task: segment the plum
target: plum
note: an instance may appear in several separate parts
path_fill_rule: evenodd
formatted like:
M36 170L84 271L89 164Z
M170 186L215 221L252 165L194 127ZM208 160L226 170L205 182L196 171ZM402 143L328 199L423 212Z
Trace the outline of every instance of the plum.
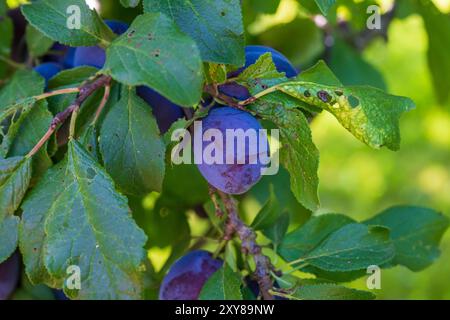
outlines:
M269 149L267 139L261 143L260 135L262 127L258 121L250 113L226 106L222 107L214 108L209 112L208 116L202 119L202 137L211 129L216 129L220 131L222 135L222 141L215 141L211 138L212 141L203 141L202 149L194 144L194 153L199 170L206 180L214 187L228 194L241 194L247 191L261 179L261 172L264 166L261 162L261 156L268 153ZM215 161L205 159L205 154L209 155L208 151L208 146L214 144L219 151L221 148L222 158L220 159L220 152L216 157L215 152L211 151L211 157L216 158ZM227 131L238 130L242 132L234 131L237 136L230 136L232 140L228 140ZM234 143L234 150L227 150L226 145ZM244 144L239 145L237 135ZM202 164L198 160L201 155ZM233 157L233 161L227 161L227 156L229 160Z
M294 77L298 75L298 71L297 70L284 55L272 48L264 46L254 45L250 45L245 48L245 57L246 59L245 66L229 74L229 77L235 77L239 75L243 70L256 62L260 56L268 52L272 53L272 58L274 63L276 67L279 72L284 72L288 78ZM219 86L219 91L229 96L239 100L244 100L250 97L250 93L248 91L245 87L233 82L232 82Z
M245 51L246 55L246 63L244 69L251 65L255 63L261 55L268 52L272 53L272 58L278 71L280 72L284 72L288 78L294 77L298 75L298 71L283 54L276 50L272 48L264 46L255 45L251 45L246 47Z
M74 59L75 53L77 48L64 45L60 43L56 42L55 42L49 51L53 52L49 54L44 57L43 61L48 62L53 62L61 64L65 69L69 69L74 67Z
M219 259L214 259L211 253L203 250L195 250L182 257L173 264L163 280L159 294L159 300L197 300L202 288L208 279L223 265L223 261Z
M173 103L150 88L143 86L139 86L136 91L138 96L139 96L148 104L152 107L153 113L157 121L160 132L163 133L167 132L171 125L180 118L184 117L183 111L181 107Z
M4 262L0 264L0 300L4 300L8 299L15 289L18 283L20 274L20 263L18 254L14 254Z
M39 65L34 68L34 70L42 76L46 81L47 82L53 77L61 71L63 70L63 66L59 64L52 62L47 62Z
M65 294L63 290L59 289L52 289L53 294L56 300L70 300Z
M106 60L106 55L105 50L98 46L89 46L87 47L79 47L75 50L73 62L75 67L84 65L88 66L92 66L98 68L102 68ZM129 26L123 22L111 20L105 20L105 22L112 31L118 35L123 34L127 30Z

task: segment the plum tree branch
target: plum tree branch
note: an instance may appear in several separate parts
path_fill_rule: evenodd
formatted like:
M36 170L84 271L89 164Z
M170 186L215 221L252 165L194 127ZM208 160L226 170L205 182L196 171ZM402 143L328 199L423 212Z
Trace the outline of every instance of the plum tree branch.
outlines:
M242 110L246 111L246 109L240 104L231 97L228 96L218 91L217 87L216 85L208 84L209 85L205 85L203 90L214 98L223 101L226 105Z
M59 113L53 118L47 131L41 139L27 155L27 157L31 157L35 155L48 140L61 124L65 122L74 112L78 110L86 99L90 96L98 89L105 86L109 86L111 81L111 77L105 75L101 75L93 80L92 82L84 83L74 92L78 92L77 96L73 103L63 111Z
M274 268L270 261L270 259L262 253L262 248L256 242L256 233L239 218L236 201L231 196L220 191L217 191L223 203L228 214L226 223L226 227L235 232L241 241L242 249L244 253L252 256L255 263L255 270L254 275L259 286L262 297L266 300L273 300L274 298L270 291L273 289L273 282L271 276L271 272Z

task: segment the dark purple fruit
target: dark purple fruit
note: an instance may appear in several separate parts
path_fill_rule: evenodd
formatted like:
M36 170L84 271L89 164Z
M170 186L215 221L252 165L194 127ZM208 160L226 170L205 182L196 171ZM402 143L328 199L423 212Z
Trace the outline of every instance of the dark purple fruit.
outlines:
M211 275L215 273L222 265L223 261L218 259L214 259L211 253L203 250L197 250L191 252L177 260L171 267L168 273L165 277L160 288L159 297L160 300L197 300L202 288Z

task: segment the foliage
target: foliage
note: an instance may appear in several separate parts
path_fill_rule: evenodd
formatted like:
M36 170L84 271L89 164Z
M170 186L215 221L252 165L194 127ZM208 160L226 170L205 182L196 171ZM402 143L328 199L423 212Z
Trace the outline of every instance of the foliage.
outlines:
M428 63L438 103L449 104L449 17L428 0L414 0L408 5L402 2L384 12L383 29L373 34L356 17L373 1L327 0L306 1L282 0L271 6L248 0L175 1L123 0L98 12L81 0L37 0L19 8L28 23L22 36L28 50L22 52L13 35L18 22L7 15L7 3L0 0L0 266L10 262L16 250L22 255L27 279L34 285L60 289L71 299L147 299L157 297L160 286L185 290L191 284L197 299L287 298L292 299L374 299L375 294L341 284L365 276L368 266L376 265L387 270L401 265L415 272L424 270L439 258L441 241L450 221L441 211L422 207L429 203L397 206L383 202L388 209L369 207L377 215L356 219L335 212L319 202L319 149L315 143L315 124L328 115L362 143L364 150L386 148L397 152L400 147L400 117L415 113L413 99L398 95L363 53L377 36L386 36L394 16L404 19L416 13L422 17L429 38ZM239 169L209 178L194 165L177 166L171 162L172 134L181 128L193 128L193 122L204 118L224 132L232 126L275 128L280 129L280 171L278 175L246 181ZM103 68L69 65L72 48L91 45L107 55ZM176 105L178 112L168 133L159 132L165 115L157 112L157 103L164 100ZM50 60L66 69L47 80L34 67ZM117 36L102 19L107 16L132 22L126 32ZM81 28L69 30L67 7L75 5L80 8ZM250 65L245 49L250 41L276 47L263 49ZM275 20L284 7L298 13L290 21L279 24L263 22L270 15ZM70 287L68 270L75 265L81 269L81 288ZM229 192L215 185L215 179L236 183L243 192ZM216 103L234 108L239 120L222 114ZM145 85L161 99L143 99L139 93ZM298 40L286 39L291 27L308 35ZM229 94L221 87L228 85L246 97ZM303 72L291 77L293 69L290 59ZM261 210L247 208L256 197ZM258 292L250 292L251 282L257 283ZM351 190L355 203L361 190ZM120 12L134 13L130 21ZM321 185L333 185L334 181L321 180ZM247 193L234 199L229 193ZM335 39L335 47L322 37ZM346 12L344 28L340 13ZM316 22L318 14L327 24ZM287 52L287 58L273 49ZM342 154L349 152L339 144ZM207 270L206 261L214 266ZM278 41L286 42L286 49Z

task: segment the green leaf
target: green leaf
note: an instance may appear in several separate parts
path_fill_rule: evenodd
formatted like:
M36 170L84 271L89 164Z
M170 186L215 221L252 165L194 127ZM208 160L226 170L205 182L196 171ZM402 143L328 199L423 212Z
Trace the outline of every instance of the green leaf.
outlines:
M24 104L28 102L26 99L43 93L45 86L45 80L35 72L27 70L18 70L14 75L7 85L0 91L0 112L4 111L17 105Z
M280 255L287 261L292 261L307 254L315 248L332 233L346 225L354 222L354 220L344 215L338 214L323 214L311 218L302 226L287 235L286 236L280 246L279 251Z
M181 164L179 165L173 165L167 168L163 184L163 194L168 199L178 199L171 205L178 207L191 208L206 203L210 198L208 184L195 165L185 164Z
M0 31L2 36L0 38L0 56L7 58L10 56L12 43L13 41L13 24L10 18L8 17L0 17ZM4 62L0 60L2 65L3 63Z
M115 190L112 180L91 156L75 141L71 140L68 145L68 151L65 160L49 170L28 196L22 206L23 214L20 229L20 247L23 254L27 273L33 283L44 282L53 286L62 286L67 276L66 270L69 265L79 265L81 272L81 290L64 290L70 297L82 299L135 299L140 297L140 266L145 254L143 247L146 241L145 235L136 225L131 217L126 198Z
M254 230L260 230L268 228L274 224L281 214L280 210L280 206L276 197L272 186L270 189L270 193L268 201L266 203L256 216L251 225Z
M405 112L415 108L414 103L411 99L404 97L390 95L378 89L367 86L353 86L348 87L338 86L331 86L308 82L300 81L293 81L280 84L268 90L279 90L304 102L328 111L334 115L342 125L356 137L363 142L374 148L378 148L385 146L392 150L399 150L400 143L399 120L400 116Z
M325 16L327 15L329 10L336 2L336 0L315 0L315 1L317 5L321 11Z
M0 244L1 242L0 251L0 263L4 262L7 259L11 256L16 249L18 241L18 228L20 219L15 216L10 216L2 221L0 219Z
M283 240L284 237L288 229L290 221L290 216L288 212L285 212L280 215L276 221L270 226L266 228L262 231L265 236L270 239L275 247L275 251L279 251L278 250L277 248Z
M370 300L375 299L375 295L370 292L353 289L333 284L322 283L324 284L319 284L299 286L295 291L295 292L289 295L291 299L298 300Z
M272 53L266 53L261 55L255 63L251 65L247 68L241 73L239 75L236 80L238 82L247 82L256 79L274 79L278 78L285 79L285 73L278 72L273 62Z
M378 226L373 226L369 227L365 225L356 223L352 223L346 225L333 233L313 250L301 257L301 262L314 266L327 271L350 271L364 269L371 265L381 265L392 260L395 254L395 250L393 245L389 238L389 229Z
M299 74L297 78L298 80L308 82L317 83L325 85L334 86L341 86L343 85L333 72L330 69L323 60L319 60L315 65Z
M49 91L62 89L66 88L70 88L79 87L87 79L93 76L98 72L97 68L87 66L83 66L65 70L59 72L56 76L49 80L48 85L48 89ZM63 111L75 100L77 93L67 94L54 96L47 99L49 106L49 110L55 115L58 113Z
M198 49L194 41L180 31L168 17L162 14L145 14L137 17L127 32L115 40L107 50L107 57L104 71L112 76L115 80L131 86L140 85L146 85L154 89L175 103L184 106L194 106L200 101L203 81L202 63Z
M40 0L22 6L22 12L25 17L32 26L48 37L63 44L74 46L93 46L99 43L107 43L115 36L95 11L91 11L84 0L61 0L57 1L51 0ZM78 19L80 19L79 28L74 22Z
M8 155L18 155L10 150L16 138L22 140L29 137L19 137L19 130L22 130L23 122L27 120L29 113L45 112L46 106L45 101L36 102L35 96L43 93L45 84L44 79L35 72L31 71L22 70L15 73L11 80L0 92L0 122L2 125L0 128L0 157L5 157ZM37 111L32 111L32 109L40 109ZM46 123L48 127L50 122ZM31 150L32 146L27 151ZM41 136L46 132L44 131Z
M242 300L242 295L240 289L241 284L241 280L238 274L234 273L230 267L224 262L224 265L212 275L204 285L201 291L199 296L199 300Z
M7 154L8 157L21 156L25 156L39 141L46 132L52 120L52 116L47 108L47 104L45 100L41 100L34 105L31 109L21 116L22 120L14 135L10 134L10 136L13 136L9 150ZM47 151L47 142L33 158L33 170L34 176L40 176L46 169L52 165L52 161Z
M101 154L99 144L99 136L97 127L94 123L93 125L89 125L82 133L79 139L80 144L90 153L91 153L92 157L98 160L102 159L101 158Z
M431 209L408 206L398 206L387 209L365 222L366 224L387 226L391 231L391 237L396 249L396 254L393 263L402 265L414 271L420 271L430 265L440 256L439 243L443 235L449 226L449 219L445 216Z
M205 72L207 79L207 83L210 84L219 84L225 82L227 79L227 70L226 65L222 64L210 63L205 63Z
M0 159L0 206L1 210L0 215L0 225L3 219L8 215L12 215L18 208L29 186L31 178L31 159L22 157L12 157L14 158Z
M34 57L39 57L45 54L52 46L54 42L53 40L49 38L44 35L39 31L30 25L27 25L26 32L26 41L28 50L30 54Z
M8 9L8 7L6 1L7 0L0 0L0 16L1 16L5 15Z
M140 2L140 0L120 0L121 5L127 8L134 8L138 6Z
M148 198L140 198L130 197L130 205L133 215L140 227L144 229L148 237L148 246L164 248L168 246L172 246L172 255L175 246L178 250L183 251L187 249L191 240L190 235L190 228L183 208L177 208L174 204L173 198L168 199L162 196L156 199L152 197L156 194L152 193L149 198L155 202L154 207L150 208L144 207L143 202Z
M121 98L111 109L105 119L100 132L100 147L106 169L112 177L119 188L129 195L144 195L153 191L161 191L164 177L165 163L164 164L165 146L159 134L158 126L152 114L151 108L140 98L136 94L134 88L126 87L122 92Z
M284 74L278 72L272 59L272 55L270 53L266 53L258 58L255 64L251 65L243 71L237 80L238 83L245 86L249 89L250 93L254 95L268 88L284 82L288 81ZM287 109L292 109L301 108L309 113L320 112L321 110L299 100L279 92L273 92L272 94L264 96L254 102L254 104L272 108L278 107L280 105Z
M419 4L419 13L422 15L428 36L428 63L431 73L438 100L442 103L448 102L450 97L450 16L439 11L439 10L432 1L417 1Z
M291 180L291 190L299 202L308 209L314 211L319 207L318 188L318 174L319 154L317 149L313 142L308 122L304 115L299 111L294 109L290 110L283 107L283 105L263 102L251 105L251 109L264 119L271 121L279 127L281 140L280 160L284 167L289 171Z
M244 48L245 45L240 0L190 0L186 1L158 0L144 0L144 6L145 12L162 12L174 20L181 30L193 38L196 42L200 50L202 58L206 61L241 66L245 63Z

